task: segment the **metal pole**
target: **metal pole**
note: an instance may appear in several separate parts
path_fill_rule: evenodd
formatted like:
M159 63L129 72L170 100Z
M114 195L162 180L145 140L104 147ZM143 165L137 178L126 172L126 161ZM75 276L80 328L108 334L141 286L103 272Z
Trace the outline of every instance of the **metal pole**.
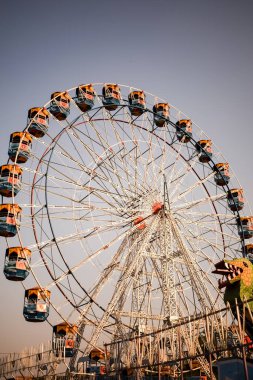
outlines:
M160 341L158 341L158 380L161 380L161 375L160 360Z
M212 361L211 352L209 352L209 360L210 374L210 380L213 380L213 376L212 365Z
M211 350L212 346L210 330L209 328L210 326L207 315L206 316L205 315L206 330L206 334L208 346L208 350L209 364L210 376L210 380L213 380L212 362ZM206 315L207 313L207 309L206 311Z
M180 326L178 328L178 334L179 350L179 354L180 364L181 380L184 380L183 371L183 364L182 349L182 343L181 339Z
M246 356L245 352L245 348L243 345L242 349L243 359L243 363L245 376L245 380L249 380L248 370Z
M244 342L245 331L242 328L242 326L240 312L237 299L235 299L236 309L237 318L239 327L240 337L242 347L243 363L245 378L245 380L249 380L248 372L246 355L245 351L245 347L243 346ZM243 311L243 317L242 315L243 323L243 327L244 325L245 314Z

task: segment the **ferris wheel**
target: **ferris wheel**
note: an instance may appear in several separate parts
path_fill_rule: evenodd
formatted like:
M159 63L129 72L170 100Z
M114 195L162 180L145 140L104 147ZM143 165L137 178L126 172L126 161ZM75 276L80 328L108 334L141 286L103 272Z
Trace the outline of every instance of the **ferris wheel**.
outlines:
M8 164L1 166L0 187L2 202L0 209L0 235L6 237L6 249L4 272L7 280L25 281L24 316L27 321L40 322L47 319L54 327L54 336L68 336L67 354L72 358L78 345L86 354L106 341L127 337L136 332L141 333L156 331L190 316L208 312L223 305L223 299L216 275L212 272L217 261L248 255L253 251L253 245L245 243L253 236L253 222L240 185L225 159L204 132L183 113L163 100L139 89L107 83L82 85L63 92L53 92L50 101L43 106L29 109L25 131L11 133ZM74 346L71 337L78 342Z

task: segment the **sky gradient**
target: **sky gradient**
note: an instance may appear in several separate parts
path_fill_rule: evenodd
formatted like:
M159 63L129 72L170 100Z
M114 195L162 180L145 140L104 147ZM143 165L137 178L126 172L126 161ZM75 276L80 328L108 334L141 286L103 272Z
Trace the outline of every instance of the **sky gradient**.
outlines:
M217 0L211 1L196 0L184 1L159 0L97 1L89 2L84 0L60 1L5 1L1 0L0 43L1 52L0 97L1 120L0 163L6 163L9 137L10 133L25 128L27 110L33 106L42 106L48 101L52 92L64 90L82 83L103 82L120 83L140 88L165 99L191 117L207 134L219 148L230 164L245 191L249 203L253 205L251 162L252 158L253 60L253 46L252 1ZM22 347L48 340L52 337L50 327L45 324L36 329L33 324L25 322L22 315L23 291L22 286L6 281L0 270L1 290L0 294L1 312L1 352L21 351ZM2 267L4 255L3 245L0 241Z

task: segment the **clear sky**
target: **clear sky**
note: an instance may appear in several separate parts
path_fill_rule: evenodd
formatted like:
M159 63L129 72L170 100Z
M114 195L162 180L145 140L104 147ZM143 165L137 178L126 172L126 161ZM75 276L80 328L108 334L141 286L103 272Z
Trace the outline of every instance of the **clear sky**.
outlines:
M236 1L232 0L130 0L126 1L116 0L97 1L77 0L65 1L37 0L7 1L1 0L0 31L0 104L1 116L0 163L6 163L9 136L11 132L25 128L27 110L31 107L45 104L53 91L64 90L82 83L103 82L120 83L143 89L164 98L187 114L207 133L230 163L243 187L249 202L253 204L252 185L252 155L253 63L253 26L252 21L253 3L249 0ZM38 327L25 322L22 315L23 295L22 287L6 281L0 272L1 335L0 352L20 351L22 347L50 339L50 329L45 325ZM2 254L2 264L4 255L3 245L0 241Z

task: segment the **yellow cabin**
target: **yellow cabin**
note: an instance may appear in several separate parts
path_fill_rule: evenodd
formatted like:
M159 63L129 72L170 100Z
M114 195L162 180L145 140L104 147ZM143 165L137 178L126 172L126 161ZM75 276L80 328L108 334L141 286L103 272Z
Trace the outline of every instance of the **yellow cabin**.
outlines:
M49 115L49 113L47 109L43 107L34 107L28 110L28 129L29 133L37 138L40 138L44 136L48 129Z
M68 93L66 92L55 92L51 94L51 104L49 108L50 113L57 119L61 121L66 119L70 112L70 99L71 99Z
M203 163L206 163L210 161L212 156L212 141L210 140L199 140L196 144L196 149L199 155L199 161Z
M25 292L23 314L26 320L30 322L42 322L46 320L49 314L49 309L51 292L49 290L37 287L29 289L28 288Z
M146 108L145 95L144 91L140 91L138 89L137 91L133 91L129 93L128 97L129 105L129 109L132 115L134 116L138 116L142 115Z
M92 360L97 361L101 360L105 360L105 354L104 350L100 349L102 350L97 349L93 348L95 349L92 349L89 355L89 358Z
M66 322L63 322L54 326L53 327L53 331L56 335L63 336L70 336L76 335L78 330L77 325L73 324L70 324Z
M15 247L7 248L6 250L4 268L4 272L5 276L8 280L15 281L22 281L28 276L30 269L29 270L29 265L31 257L31 252L29 249L18 246L19 247Z
M20 227L21 215L22 210L20 206L16 204L3 204L1 205L0 206L0 236L8 237L12 237L15 236Z
M154 123L159 127L165 126L168 123L169 119L169 112L170 108L168 103L158 103L153 106L154 119Z
M227 163L218 163L214 165L213 169L216 173L215 174L214 179L217 185L222 186L224 186L229 183L230 177L229 168L229 164Z
M253 244L248 244L246 245L245 246L245 252L248 257L252 262L253 258Z
M192 136L192 121L189 119L182 119L176 122L176 131L177 137L180 142L186 143L190 141Z
M119 86L116 84L105 84L102 89L102 100L103 104L108 111L112 111L117 109L118 105L120 105L120 101L121 97L120 90Z
M244 203L245 202L244 197L244 192L242 188L238 189L232 189L227 192L227 199L229 208L233 211L239 211L243 209Z
M10 135L10 140L8 152L9 157L13 162L20 163L25 163L28 159L30 156L31 152L32 140L32 136L27 132L15 132Z
M88 84L84 85L81 85L76 88L76 96L74 99L76 104L82 112L86 112L90 110L94 105L95 96L95 92L93 87L92 84Z
M2 196L9 197L16 196L20 190L21 188L22 170L20 166L18 165L3 165L1 166L0 167L0 193Z
M64 354L65 357L71 357L74 355L75 351L75 340L78 330L77 325L70 324L66 322L63 322L59 324L54 326L53 327L53 350L56 356L60 356L60 353Z
M248 239L252 237L253 237L253 216L248 216L244 217L239 217L237 221L238 229L239 236L243 239Z

